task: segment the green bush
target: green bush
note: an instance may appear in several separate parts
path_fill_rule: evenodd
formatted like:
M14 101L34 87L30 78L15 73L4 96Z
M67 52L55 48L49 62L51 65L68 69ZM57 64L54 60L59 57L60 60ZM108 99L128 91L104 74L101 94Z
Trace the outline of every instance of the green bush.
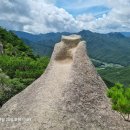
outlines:
M130 111L130 89L129 87L125 87L124 85L117 83L118 84L114 84L116 85L112 87L113 88L108 89L107 95L110 99L111 97L112 104L112 108L120 113L124 119L124 120L129 121L130 121L129 119Z
M0 83L2 87L1 87L2 89L0 91L0 105L2 105L9 99L16 94L20 92L24 89L34 81L43 73L47 66L49 61L49 58L45 57L38 58L34 59L27 57L19 57L13 56L1 55L0 58L0 68L4 71L0 73Z
M31 49L19 38L12 32L8 31L7 30L0 27L0 42L3 44L4 54L0 55L0 106L1 106L9 99L13 96L21 91L29 85L39 77L44 71L48 64L49 60L49 58L45 57L39 57L34 55Z

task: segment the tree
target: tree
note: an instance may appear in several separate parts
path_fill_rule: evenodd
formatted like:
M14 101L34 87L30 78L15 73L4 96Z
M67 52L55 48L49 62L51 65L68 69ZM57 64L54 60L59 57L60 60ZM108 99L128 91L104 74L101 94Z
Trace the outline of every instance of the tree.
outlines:
M0 90L0 105L1 105L7 101L9 99L16 94L20 92L24 89L39 77L44 71L48 64L49 60L50 59L46 57L42 57L34 59L29 57L22 57L12 56L4 55L0 55L0 68L1 68L3 72L0 73L0 85L2 86Z
M48 64L49 60L49 58L45 57L39 57L34 55L31 48L30 48L19 38L12 32L7 31L4 29L0 27L0 41L2 42L4 51L3 55L0 55L0 106L1 106L14 95L20 92L24 89L39 77L44 71Z

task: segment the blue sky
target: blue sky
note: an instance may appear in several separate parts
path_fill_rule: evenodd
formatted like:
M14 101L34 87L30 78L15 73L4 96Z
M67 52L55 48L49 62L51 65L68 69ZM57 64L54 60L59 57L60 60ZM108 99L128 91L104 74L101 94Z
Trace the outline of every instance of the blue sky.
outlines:
M55 5L60 8L64 8L64 9L74 16L75 16L86 13L91 13L98 16L99 14L103 14L109 12L110 8L109 9L106 5L105 7L105 2L98 2L90 0L85 0L87 1L83 0L76 0L78 1L74 0L68 0L70 1L64 0L56 0Z
M15 30L24 31L34 33L62 32L64 31L69 32L77 32L83 30L83 29L88 30L95 32L105 33L110 32L130 32L130 0L115 0L117 1L111 0L20 0L0 0L0 26L2 26L8 29Z

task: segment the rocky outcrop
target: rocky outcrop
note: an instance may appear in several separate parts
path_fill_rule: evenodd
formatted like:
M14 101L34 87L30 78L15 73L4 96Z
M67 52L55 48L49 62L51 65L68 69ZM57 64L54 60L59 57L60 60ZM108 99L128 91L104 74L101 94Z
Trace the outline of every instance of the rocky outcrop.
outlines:
M1 42L0 43L0 54L3 54L3 46Z
M110 103L106 95L106 86L100 77L97 73L89 58L86 53L85 41L81 41L81 37L76 35L70 36L63 36L61 42L56 44L51 60L45 72L42 76L29 86L23 91L11 99L2 107L0 111L0 117L4 118L0 123L0 129L5 130L130 130L130 125L121 118L119 114L112 110ZM31 120L26 120L29 118Z

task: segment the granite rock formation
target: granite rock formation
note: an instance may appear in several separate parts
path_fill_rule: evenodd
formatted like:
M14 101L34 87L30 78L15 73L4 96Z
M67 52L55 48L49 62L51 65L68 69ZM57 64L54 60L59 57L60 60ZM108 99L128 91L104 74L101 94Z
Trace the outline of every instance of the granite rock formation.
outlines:
M130 124L124 121L119 114L112 110L110 102L106 95L107 88L103 81L97 73L94 67L86 53L86 49L85 42L81 40L81 37L77 35L72 35L70 36L63 36L61 42L56 44L54 51L52 55L51 60L44 74L38 79L29 86L23 91L15 96L6 103L3 106L0 111L0 115L3 119L3 121L0 121L0 129L3 130L130 130ZM21 120L17 119L21 117ZM28 117L30 120L27 121Z

